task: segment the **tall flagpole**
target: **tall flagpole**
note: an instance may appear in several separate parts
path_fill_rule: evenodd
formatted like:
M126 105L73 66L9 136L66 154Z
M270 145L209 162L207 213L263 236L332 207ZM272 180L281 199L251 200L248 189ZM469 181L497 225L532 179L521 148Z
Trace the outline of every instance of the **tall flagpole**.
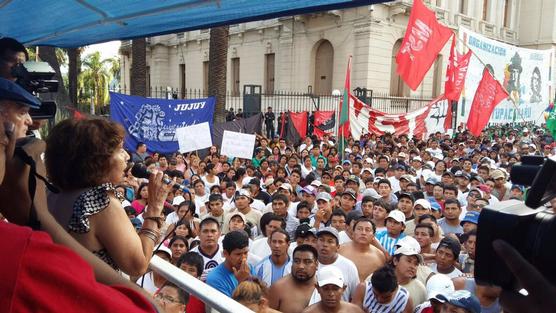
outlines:
M350 54L348 61L345 80L344 91L341 103L340 101L339 116L338 120L339 122L339 133L338 131L339 148L341 155L341 160L344 161L345 151L345 144L346 138L349 132L349 102L351 92L350 83L351 61L352 57Z

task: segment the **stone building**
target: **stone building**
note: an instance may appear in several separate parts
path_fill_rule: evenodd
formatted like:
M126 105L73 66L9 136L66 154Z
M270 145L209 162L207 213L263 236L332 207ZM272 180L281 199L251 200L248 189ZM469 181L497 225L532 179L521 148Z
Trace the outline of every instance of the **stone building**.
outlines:
M343 10L337 10L231 25L228 56L227 82L229 91L235 94L241 94L243 84L261 84L264 92L271 93L276 90L295 91L306 91L310 88L316 94L330 94L335 90L343 90L348 55L352 55L352 87L362 87L394 96L409 96L432 98L443 92L445 70L449 54L449 43L445 46L419 88L412 92L396 75L395 56L403 38L412 4L412 0L399 0ZM428 7L435 11L440 22L456 30L462 26L491 38L514 45L538 49L556 48L556 0L424 0ZM207 90L209 43L209 30L199 30L149 38L147 51L148 83L152 87ZM121 48L122 88L129 89L129 78L131 42L123 42Z

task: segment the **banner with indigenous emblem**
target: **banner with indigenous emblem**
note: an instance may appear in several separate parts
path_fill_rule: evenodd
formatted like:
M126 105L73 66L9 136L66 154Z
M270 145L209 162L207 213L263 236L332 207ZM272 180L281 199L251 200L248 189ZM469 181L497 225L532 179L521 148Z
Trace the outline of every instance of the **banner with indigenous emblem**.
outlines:
M543 122L543 112L550 102L551 70L551 65L553 61L553 50L536 50L517 47L488 38L464 28L459 29L459 39L470 49L474 52L469 64L464 89L459 102L457 120L464 122L468 120L472 102L479 84L483 77L483 70L486 66L495 78L509 94L509 98L501 101L494 109L488 124L498 124L518 122L534 122L538 124ZM515 100L516 106L511 102Z
M125 148L134 151L138 142L146 143L149 151L156 151L162 153L171 153L179 150L176 132L177 128L208 122L212 128L215 101L213 97L201 99L180 99L174 100L147 98L110 92L110 105L111 119L121 124L126 131Z

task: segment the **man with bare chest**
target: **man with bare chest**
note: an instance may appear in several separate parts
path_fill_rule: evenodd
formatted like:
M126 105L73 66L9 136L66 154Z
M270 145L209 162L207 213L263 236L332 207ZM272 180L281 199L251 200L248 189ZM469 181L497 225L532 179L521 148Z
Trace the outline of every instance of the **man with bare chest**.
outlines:
M313 246L304 244L296 247L292 255L292 259L291 274L284 277L272 284L269 291L269 307L277 310L283 313L297 313L303 311L308 305L315 289L316 280L315 276L318 266L318 252Z
M356 265L359 275L359 280L363 281L377 269L381 267L385 264L386 260L385 254L381 249L383 249L374 237L375 230L375 226L371 220L362 216L353 223L353 241L341 245L339 252L341 255L351 260ZM376 242L376 246L372 244Z

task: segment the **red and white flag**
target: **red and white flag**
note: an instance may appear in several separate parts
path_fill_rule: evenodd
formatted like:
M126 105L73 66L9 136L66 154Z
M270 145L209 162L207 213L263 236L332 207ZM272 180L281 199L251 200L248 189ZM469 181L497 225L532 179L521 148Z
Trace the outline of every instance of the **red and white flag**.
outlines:
M438 23L434 12L430 10L423 4L422 0L414 0L414 1L405 35L400 48L396 56L397 68L397 72L406 83L412 90L416 90L422 81L425 75L434 62L438 54L453 33L449 28Z
M458 52L455 46L456 40L455 35L452 41L450 54L449 61L446 72L445 93L446 98L451 101L458 101L464 86L465 82L466 75L472 53L471 49L464 55Z
M427 135L434 133L438 131L445 133L446 129L445 124L445 120L449 108L449 102L442 95L424 107L408 113L390 114L373 109L352 95L353 104L354 108L359 108L358 112L354 109L350 109L350 126L352 135L357 141L363 135L367 133L382 135L387 132L398 136L404 134L413 137L422 138Z
M488 123L494 109L497 104L509 96L508 92L503 88L499 82L495 79L486 67L483 71L483 75L474 97L467 122L467 127L473 136L479 136L484 128Z

